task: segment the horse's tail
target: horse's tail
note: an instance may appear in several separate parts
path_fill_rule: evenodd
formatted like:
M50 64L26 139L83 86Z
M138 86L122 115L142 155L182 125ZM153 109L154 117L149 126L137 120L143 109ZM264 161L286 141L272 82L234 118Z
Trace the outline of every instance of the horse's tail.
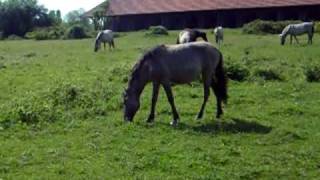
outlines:
M213 83L212 85L214 88L216 94L226 105L227 103L228 95L227 91L228 91L227 83L228 85L228 79L224 70L223 63L223 57L221 53L220 52L220 56L219 63L216 69L216 72L215 77L216 75L216 80L211 83Z

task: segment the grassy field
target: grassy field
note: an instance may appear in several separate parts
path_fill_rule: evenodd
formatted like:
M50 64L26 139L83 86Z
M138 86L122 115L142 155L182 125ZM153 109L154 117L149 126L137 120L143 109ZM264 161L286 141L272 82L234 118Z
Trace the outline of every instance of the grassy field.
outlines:
M151 98L151 89L150 84L141 97L142 106L133 124L123 123L122 106L122 93L126 85L131 68L145 50L155 45L164 43L173 44L178 32L170 32L169 36L156 37L145 36L145 32L126 33L116 40L117 49L113 52L101 51L97 54L93 53L93 40L65 41L0 41L0 179L185 179L316 179L320 177L320 106L319 83L311 83L306 80L305 70L320 63L320 36L316 35L313 46L306 46L306 37L301 37L302 45L281 46L277 35L263 36L245 35L239 30L227 30L224 44L222 50L230 76L241 77L238 81L229 81L229 102L220 126L214 117L215 111L215 99L211 95L204 120L200 122L194 120L202 101L202 86L195 82L194 87L186 86L178 86L174 87L177 108L181 116L181 125L175 129L170 126L171 111L163 90L160 94L155 125L149 125L145 123L149 110ZM209 39L213 43L213 36L209 32Z

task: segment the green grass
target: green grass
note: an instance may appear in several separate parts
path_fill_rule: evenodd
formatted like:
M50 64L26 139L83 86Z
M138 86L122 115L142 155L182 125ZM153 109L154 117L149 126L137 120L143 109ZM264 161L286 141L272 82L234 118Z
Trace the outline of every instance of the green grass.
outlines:
M223 120L219 124L215 118L215 100L211 95L204 120L200 122L194 120L202 101L202 86L196 83L193 88L187 85L174 87L177 108L181 116L181 125L175 129L170 126L171 116L170 107L162 90L159 98L155 125L149 125L145 123L150 107L151 89L150 84L141 97L141 108L132 124L123 123L122 96L131 68L146 49L162 43L174 44L178 32L170 32L169 36L145 36L145 32L126 33L115 41L117 48L114 52L102 51L93 54L93 40L65 41L0 41L0 179L168 179L317 179L320 175L320 120L320 98L319 94L320 84L308 82L304 73L307 66L320 63L319 36L315 36L314 46L301 45L281 46L277 36L258 36L241 34L241 30L227 30L222 51L227 65L239 64L250 72L243 82L230 81L229 86L230 99ZM271 72L271 77L280 75L282 79L266 78L262 72ZM301 42L306 43L306 37L301 37ZM212 43L214 39L210 32L209 38Z

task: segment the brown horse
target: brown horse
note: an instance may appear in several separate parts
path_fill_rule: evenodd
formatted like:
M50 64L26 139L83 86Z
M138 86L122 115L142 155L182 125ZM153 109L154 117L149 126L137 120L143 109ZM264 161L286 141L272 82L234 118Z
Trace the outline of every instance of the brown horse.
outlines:
M179 37L177 38L177 42L175 43L180 44L181 44L193 42L197 41L197 38L201 37L204 41L208 42L208 40L205 32L199 31L201 30L191 29L186 29L184 30L179 33Z
M133 121L133 119L140 106L140 96L144 88L148 82L153 82L153 93L151 111L147 122L153 122L155 117L155 108L158 96L160 85L162 85L165 91L173 113L173 120L172 125L177 125L180 118L175 106L171 86L172 83L177 84L186 84L198 79L198 77L202 76L204 91L204 100L197 118L202 119L206 103L210 94L210 86L217 97L217 112L216 117L219 118L223 113L222 106L222 102L226 103L227 99L227 79L224 72L223 65L223 57L219 50L218 50L210 44L205 42L195 42L181 45L163 45L156 47L144 54L144 55L134 67L128 87L124 95L124 117L126 121Z

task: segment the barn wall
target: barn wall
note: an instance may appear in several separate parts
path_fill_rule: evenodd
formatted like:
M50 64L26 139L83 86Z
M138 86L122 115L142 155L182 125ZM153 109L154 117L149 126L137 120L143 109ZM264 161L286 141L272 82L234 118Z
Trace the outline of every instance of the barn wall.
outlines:
M172 30L176 29L191 28L212 28L219 25L232 28L236 27L240 27L244 24L256 19L271 20L300 20L305 21L316 20L320 20L320 6L309 6L307 7L298 7L276 8L245 9L239 10L210 11L189 12L173 13L156 14L140 15L120 16L112 17L109 29L110 28L116 31L128 31L146 29L151 26L162 25Z

